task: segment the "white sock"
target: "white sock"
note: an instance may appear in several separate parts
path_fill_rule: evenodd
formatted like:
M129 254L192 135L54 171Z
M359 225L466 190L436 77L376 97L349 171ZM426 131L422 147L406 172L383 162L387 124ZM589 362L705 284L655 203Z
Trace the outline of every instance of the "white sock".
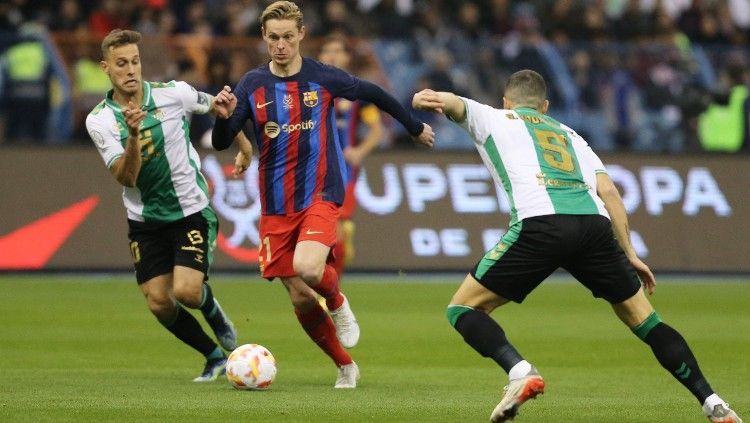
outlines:
M707 416L711 415L715 406L721 404L727 404L715 393L706 398L702 407L704 412Z
M525 360L522 360L512 367L508 375L510 380L520 379L520 378L524 377L528 374L532 367L530 363Z

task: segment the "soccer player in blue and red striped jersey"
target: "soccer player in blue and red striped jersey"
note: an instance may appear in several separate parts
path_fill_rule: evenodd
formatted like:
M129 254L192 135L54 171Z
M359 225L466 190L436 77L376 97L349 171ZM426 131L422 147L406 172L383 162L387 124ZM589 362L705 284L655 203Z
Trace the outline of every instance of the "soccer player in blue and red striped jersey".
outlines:
M259 259L262 276L267 279L280 278L288 292L299 321L312 340L334 361L339 370L335 388L356 388L360 370L343 347L352 348L359 340L359 327L345 296L340 292L337 273L328 263L332 247L336 241L336 224L344 197L344 185L347 178L343 153L337 134L333 99L339 97L368 100L390 114L404 126L417 142L432 147L435 135L429 126L415 119L398 101L376 85L357 78L341 70L301 56L299 46L305 35L302 12L292 1L277 1L268 6L261 15L262 33L271 61L245 74L231 96L217 96L217 102L228 102L227 107L234 111L228 119L217 119L212 136L212 144L218 150L226 149L249 118L253 122L256 141L259 148L259 179L261 206ZM318 303L316 293L325 298L330 315Z
M334 107L337 117L337 129L344 156L348 177L345 187L344 202L340 209L340 215L337 227L337 242L333 248L334 252L332 264L341 280L345 266L354 258L354 250L353 239L355 227L353 217L356 207L355 187L361 163L379 144L383 137L384 129L379 109L373 104L359 100L353 101L343 98L336 98ZM323 63L349 71L352 58L351 50L347 38L340 34L332 34L327 37L323 43L318 59Z

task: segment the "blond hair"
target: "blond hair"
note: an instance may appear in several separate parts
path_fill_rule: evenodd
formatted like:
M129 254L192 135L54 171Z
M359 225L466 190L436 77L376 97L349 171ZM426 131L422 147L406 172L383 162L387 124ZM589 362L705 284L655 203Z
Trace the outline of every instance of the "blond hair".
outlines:
M295 21L297 28L301 29L303 25L303 14L299 7L294 2L288 1L276 1L268 6L261 15L260 20L263 28L265 28L265 23L269 20L273 19L278 20L291 20Z
M540 74L532 70L526 69L513 73L506 84L505 89L504 96L513 103L514 107L529 107L537 109L542 106L546 98L546 93L547 89L545 80Z
M130 44L137 44L141 41L142 37L139 32L130 30L114 29L104 38L101 45L102 56L105 60L108 55L110 48L114 48Z

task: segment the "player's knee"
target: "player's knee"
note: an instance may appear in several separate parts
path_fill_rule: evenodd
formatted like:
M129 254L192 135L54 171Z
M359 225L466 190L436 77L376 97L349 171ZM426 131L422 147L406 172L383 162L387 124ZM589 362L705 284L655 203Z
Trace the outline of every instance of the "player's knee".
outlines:
M318 263L317 261L304 259L295 259L293 265L295 273L307 283L317 284L322 277L325 266L325 263Z
M147 295L147 305L152 314L161 320L168 318L173 315L176 307L174 300L167 295Z
M202 286L196 287L190 284L177 283L176 280L173 289L175 298L184 305L190 308L195 308L199 306L202 298Z

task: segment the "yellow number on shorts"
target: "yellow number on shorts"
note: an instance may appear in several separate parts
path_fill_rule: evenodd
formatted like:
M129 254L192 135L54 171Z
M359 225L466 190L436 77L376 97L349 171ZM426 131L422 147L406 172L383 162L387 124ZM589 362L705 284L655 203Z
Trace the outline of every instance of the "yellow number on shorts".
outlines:
M135 264L139 263L141 258L140 255L139 245L137 241L132 241L130 244L131 254L133 261Z
M266 261L269 262L271 261L271 249L270 240L268 236L267 236L263 238L263 243L265 247L266 251Z
M188 232L187 231L187 236L190 242L194 245L203 243L204 240L200 231L196 230L192 230Z
M552 167L568 172L572 172L576 169L572 157L567 148L567 140L564 134L558 133L553 131L536 129L534 131L539 144L544 151L543 156L544 160Z

